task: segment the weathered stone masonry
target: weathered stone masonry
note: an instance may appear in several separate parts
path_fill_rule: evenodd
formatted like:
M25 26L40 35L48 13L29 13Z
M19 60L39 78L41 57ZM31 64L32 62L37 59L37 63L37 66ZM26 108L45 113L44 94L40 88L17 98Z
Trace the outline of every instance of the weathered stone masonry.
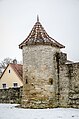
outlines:
M62 62L64 61L61 62L60 60L60 67L59 65L60 69L59 78L60 76L59 80L61 81L59 81L60 85L60 96L59 100L60 104L60 107L70 107L79 108L79 63L75 63L71 62L72 63L67 63L67 58L63 64ZM60 55L61 56L60 59L62 59L62 56ZM64 60L66 58L65 56Z
M27 108L44 108L63 107L74 107L79 108L79 63L77 63L69 62L67 59L67 54L61 52L60 49L65 47L63 45L59 43L48 35L44 29L39 21L39 19L37 19L37 21L31 31L29 35L18 47L22 49L23 59L23 94L22 99L21 106Z
M31 107L30 106L32 107L32 103L34 108L40 107L39 108L45 107L43 108L47 107L50 107L57 106L57 102L58 104L56 97L57 94L55 93L59 93L56 90L58 86L57 87L56 80L59 78L55 75L56 73L56 72L54 68L55 66L54 64L55 62L53 58L53 54L54 56L55 52L59 52L59 49L52 48L51 46L44 46L40 45L35 47L34 46L24 47L23 52L24 59L23 62L24 65L23 66L24 78L23 76L24 82L24 88L23 92L24 94L22 102L22 106L23 105L27 107ZM27 99L30 98L30 101ZM27 83L26 85L26 81L27 79Z

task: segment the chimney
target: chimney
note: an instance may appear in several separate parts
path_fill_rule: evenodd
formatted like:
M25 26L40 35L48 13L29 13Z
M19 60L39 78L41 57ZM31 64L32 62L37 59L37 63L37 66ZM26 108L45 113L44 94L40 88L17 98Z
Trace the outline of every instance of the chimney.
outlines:
M17 64L17 60L15 58L13 61L13 64Z

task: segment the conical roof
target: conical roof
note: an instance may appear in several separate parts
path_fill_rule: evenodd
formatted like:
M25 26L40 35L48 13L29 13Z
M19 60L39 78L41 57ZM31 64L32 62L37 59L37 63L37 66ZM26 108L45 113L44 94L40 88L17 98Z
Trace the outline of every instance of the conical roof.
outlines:
M26 39L19 45L19 48L23 49L22 48L23 46L30 45L50 45L56 47L62 48L66 47L64 46L63 45L59 43L48 35L46 31L45 31L43 27L39 21L39 17L37 15L37 21L33 27L30 33Z

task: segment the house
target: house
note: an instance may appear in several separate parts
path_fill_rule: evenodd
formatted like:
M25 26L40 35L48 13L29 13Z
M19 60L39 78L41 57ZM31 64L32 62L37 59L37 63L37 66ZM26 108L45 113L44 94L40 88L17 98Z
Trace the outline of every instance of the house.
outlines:
M6 68L2 74L0 80L0 89L14 88L20 87L23 86L23 82L22 73L23 72L22 69L23 66L20 64L16 64L15 62L13 63L8 64Z
M67 54L62 52L61 53L61 48L65 48L65 46L61 44L54 39L49 36L40 22L38 16L37 18L37 22L36 22L27 38L19 45L19 48L22 49L23 57L23 92L21 106L25 108L44 108L63 107L72 107L79 108L79 63L75 63L67 60Z

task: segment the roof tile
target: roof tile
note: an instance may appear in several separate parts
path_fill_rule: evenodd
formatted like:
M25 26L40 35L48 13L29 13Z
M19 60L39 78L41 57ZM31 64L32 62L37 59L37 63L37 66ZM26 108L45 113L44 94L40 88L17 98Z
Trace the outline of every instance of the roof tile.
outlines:
M19 77L23 80L22 76L23 74L23 66L20 64L16 64L10 63L10 65L14 70Z
M32 45L41 44L46 45L50 45L61 48L62 48L66 47L64 46L63 45L59 43L48 35L46 31L45 31L43 27L39 21L39 19L37 16L37 21L33 27L30 33L26 39L19 45L19 48L23 49L22 48L23 46L28 45Z

